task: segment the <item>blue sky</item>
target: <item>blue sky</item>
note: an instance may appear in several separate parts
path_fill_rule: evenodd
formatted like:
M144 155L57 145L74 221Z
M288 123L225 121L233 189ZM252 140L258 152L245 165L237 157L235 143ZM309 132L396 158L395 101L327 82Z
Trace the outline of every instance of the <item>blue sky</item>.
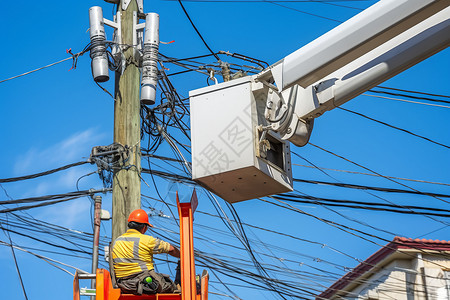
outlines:
M77 69L71 69L70 61L0 84L0 137L2 141L0 179L36 173L87 159L93 146L112 144L113 114L113 99L94 84L90 70L90 59L88 53L78 59ZM376 1L349 1L330 3L209 3L185 2L185 6L195 24L211 48L242 54L273 63L323 34ZM423 192L450 194L449 149L336 108L316 120L311 143L344 157L382 175L440 183L435 184L395 180ZM364 259L377 250L384 242L373 238L368 242L310 217L256 200L233 204L243 223L327 245L323 247L246 226L247 235L262 262L280 267L283 259L290 270L306 274L312 270L308 265L342 275L344 270L324 261L351 268L358 263L349 257ZM79 53L89 42L88 8L97 5L103 7L105 18L112 19L113 6L103 1L26 1L5 3L5 13L0 23L4 29L0 54L0 81L67 58L66 48ZM304 204L291 204L307 213L337 222L389 240L398 235L415 238L449 240L450 229L444 218L409 215ZM449 108L364 96L359 96L342 107L407 130L445 145L450 145ZM336 171L341 170L364 173L369 171L309 145L301 148L293 147L293 151L306 159L293 156L295 178L402 189L406 187L380 177ZM160 40L176 42L159 47L165 55L180 58L209 54L176 1L144 1L144 12L157 12L160 16ZM0 189L0 201L33 197L77 191L93 188L102 188L102 183L96 174L82 177L96 171L96 167L88 164L37 179L2 184L8 195ZM21 250L15 250L28 299L66 299L72 296L72 276ZM382 84L389 87L450 96L449 76L450 53L447 49ZM390 202L400 205L417 205L449 210L448 204L435 198L418 195L372 192L296 182L296 190L311 196L373 202ZM86 197L62 203L17 214L80 231L91 232L91 201ZM198 236L207 239L196 241L196 248L213 255L249 259L247 252L218 244L222 242L242 247L241 243L228 232L221 220L197 213L194 227ZM0 246L2 292L5 299L24 299L10 247ZM28 250L89 272L90 260L44 251L61 251L53 247L11 232L11 239L16 246L35 248ZM187 98L189 90L206 86L206 76L201 74L189 73L170 77L181 96ZM174 191L179 190L183 199L190 195L193 186L170 182L154 177L159 194L170 203L174 204ZM276 298L273 293L230 285L230 289L241 299ZM18 228L7 221L15 218L3 213L0 217L3 227L56 243L63 243L48 234L35 234L28 228ZM155 234L175 235L163 230L177 230L172 218L154 216L152 220L159 229ZM212 276L211 299L226 299L230 292ZM199 190L199 211L217 214L205 192ZM152 179L147 173L141 186L143 194L158 198ZM147 210L149 206L169 217L171 212L161 202L150 200L142 204ZM153 167L180 173L176 168L155 160ZM155 154L167 156L173 155L165 142ZM303 287L308 286L311 277L292 279ZM110 235L110 222L103 222L102 236ZM112 197L103 195L104 207L110 210ZM303 166L311 164L328 169L326 173ZM220 274L220 279L233 285L239 282ZM0 240L9 244L8 237L2 230ZM113 92L113 79L103 86ZM166 263L161 263L161 271L168 272ZM330 247L338 249L349 256L334 252ZM174 137L184 140L175 130ZM225 202L219 199L219 203L226 208ZM176 70L173 65L166 73ZM108 40L113 35L108 29ZM62 266L73 273L73 268ZM381 232L374 227L390 232Z

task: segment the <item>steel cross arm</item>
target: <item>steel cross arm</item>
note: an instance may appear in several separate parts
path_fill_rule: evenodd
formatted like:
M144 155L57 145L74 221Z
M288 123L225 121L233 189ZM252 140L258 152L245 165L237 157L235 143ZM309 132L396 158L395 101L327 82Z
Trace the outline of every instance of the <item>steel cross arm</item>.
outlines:
M449 6L450 1L446 0L382 0L298 50L287 56L261 73L258 77L263 80L269 81L273 78L280 92L297 84L305 88L344 66L426 19Z

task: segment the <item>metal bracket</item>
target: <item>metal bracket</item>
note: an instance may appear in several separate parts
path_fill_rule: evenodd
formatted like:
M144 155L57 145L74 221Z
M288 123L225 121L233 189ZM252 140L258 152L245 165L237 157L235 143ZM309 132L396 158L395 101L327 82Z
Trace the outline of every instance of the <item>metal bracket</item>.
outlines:
M137 12L133 12L133 46L140 50L143 42L143 37L145 26L145 22L143 23L138 23L139 20Z
M133 42L132 40L133 45L135 60L139 62L140 65L141 63L141 58L140 51L142 50L143 46L143 42L145 26L145 22L143 23L138 23L139 21L138 13L137 12L133 12Z
M136 0L139 12L142 13L143 13L143 0ZM131 0L124 0L122 3L122 10L126 10L131 2Z
M105 18L103 18L103 20L104 24L113 28L114 30L113 37L114 45L112 45L112 54L116 60L121 60L122 62L121 67L122 71L124 69L124 65L122 57L122 51L121 46L122 42L121 27L121 13L119 10L116 15L114 17L114 21L109 20Z
M137 0L138 9L140 13L143 13L143 0Z
M122 10L127 10L128 7L131 1L132 0L124 0L122 3Z

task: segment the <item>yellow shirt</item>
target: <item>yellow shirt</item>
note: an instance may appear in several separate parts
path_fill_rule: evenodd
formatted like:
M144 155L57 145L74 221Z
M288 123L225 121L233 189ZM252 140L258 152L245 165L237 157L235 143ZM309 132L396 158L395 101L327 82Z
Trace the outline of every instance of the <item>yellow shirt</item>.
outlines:
M117 278L128 276L142 271L154 269L153 260L153 254L168 253L171 244L148 235L141 234L141 233L134 229L129 229L126 233L117 238L114 243L112 254L115 274Z

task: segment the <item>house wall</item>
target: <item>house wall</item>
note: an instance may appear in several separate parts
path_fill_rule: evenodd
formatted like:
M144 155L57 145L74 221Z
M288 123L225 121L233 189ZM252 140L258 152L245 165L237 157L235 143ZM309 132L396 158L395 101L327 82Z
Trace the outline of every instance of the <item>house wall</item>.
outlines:
M332 299L359 300L450 300L450 258L443 257L442 255L423 255L423 260L418 253L416 258L408 259L400 259L392 261L375 274L360 280L349 292L345 297L335 295ZM427 292L427 297L425 296L425 286ZM422 268L425 275L422 277Z
M401 270L411 268L411 261L405 260L397 260L392 262L375 274L371 276L360 280L364 282L355 288L343 299L350 300L358 300L362 299L369 300L379 300L383 299L390 300L412 300L406 293L407 280L405 272ZM332 299L342 299L344 298L336 297Z
M425 283L427 288L428 296L428 300L450 300L450 259L443 258L442 255L437 256L433 255L423 255L423 264L425 276ZM422 284L422 278L419 283L417 284Z

